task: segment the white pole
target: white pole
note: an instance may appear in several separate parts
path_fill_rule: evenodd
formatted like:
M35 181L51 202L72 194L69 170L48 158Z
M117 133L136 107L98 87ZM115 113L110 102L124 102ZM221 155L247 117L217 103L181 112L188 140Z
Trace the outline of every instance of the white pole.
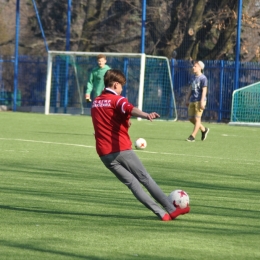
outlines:
M140 77L139 89L138 98L138 107L141 111L143 108L143 95L144 87L145 71L146 56L145 54L141 54ZM140 120L139 117L138 119Z
M81 112L82 116L84 114L84 110L82 98L81 92L79 84L77 69L76 65L76 61L75 56L72 56L73 61L73 65L75 73L77 88L78 89L79 99L81 107Z
M52 56L49 51L48 53L48 57L47 72L46 89L45 106L45 115L48 115L50 112L50 101L51 89L51 85L52 69Z

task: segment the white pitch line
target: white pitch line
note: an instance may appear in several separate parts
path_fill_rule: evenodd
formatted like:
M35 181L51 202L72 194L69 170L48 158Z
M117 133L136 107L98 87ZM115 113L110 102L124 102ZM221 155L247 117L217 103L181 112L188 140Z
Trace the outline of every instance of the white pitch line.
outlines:
M91 146L78 144L64 143L53 142L47 141L40 141L34 140L20 139L4 138L0 138L0 140L18 141L25 142L39 143L50 144L59 145L72 146L88 148L95 148L95 146ZM202 158L209 159L225 160L234 161L242 161L250 163L260 163L260 160L252 160L244 159L226 158L220 157L206 156L192 155L192 157ZM152 154L160 154L165 155L178 156L191 157L191 155L185 154L180 154L165 152L155 152L144 150L135 150L136 152L140 152Z
M46 141L29 140L24 139L20 139L4 138L0 138L0 140L6 140L15 141L30 142L37 143L52 144L60 145L73 146L80 147L91 148L95 148L94 146L90 146L77 144L63 143L52 142Z
M177 156L194 157L200 158L211 159L223 160L236 161L242 161L250 163L260 163L260 160L253 160L243 159L227 158L219 157L207 156L191 155L185 154L181 154L161 152L153 152L142 150L136 150L136 151L145 153L154 154L170 155Z

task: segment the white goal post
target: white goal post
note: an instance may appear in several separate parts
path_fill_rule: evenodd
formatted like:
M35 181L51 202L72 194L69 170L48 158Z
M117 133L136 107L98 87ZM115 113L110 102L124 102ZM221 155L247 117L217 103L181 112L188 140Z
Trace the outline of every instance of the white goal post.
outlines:
M238 126L255 126L260 127L260 82L256 82L256 83L243 87L234 91L232 95L231 120L230 118L230 120L229 125Z
M158 112L161 116L161 120L168 120L177 121L177 113L169 60L165 57L134 53L77 52L49 51L48 56L45 104L45 114L56 113L72 113L85 114L90 105L86 103L84 98L89 75L92 69L97 66L96 57L100 54L104 54L107 59L107 64L114 69L119 69L125 74L127 81L123 89L122 95L126 97L133 105L146 112Z

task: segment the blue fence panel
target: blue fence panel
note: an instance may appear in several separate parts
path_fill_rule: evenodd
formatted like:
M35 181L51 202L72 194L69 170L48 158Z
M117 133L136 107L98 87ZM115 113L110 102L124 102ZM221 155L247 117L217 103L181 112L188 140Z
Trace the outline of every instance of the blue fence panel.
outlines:
M192 72L192 64L190 61L180 60L171 60L171 67L173 84L175 96L176 105L177 107L178 119L187 119L187 114L186 99L187 93L189 90Z
M240 73L239 88L252 84L256 82L260 81L260 63L258 62L245 62L240 64Z
M13 80L14 76L14 70L13 72L14 66L14 61L13 57L0 56L0 105L5 105L7 106L11 104L12 102Z
M47 59L42 57L37 57L19 56L18 83L17 102L17 106L43 106L45 101L46 71L47 73ZM13 95L14 87L13 89L14 75L14 57L0 57L0 105L5 105L11 107L13 103Z
M222 99L221 116L221 120L219 118L218 121L222 121L228 120L229 122L231 109L232 99L232 94L235 87L235 76L234 78L235 70L235 62L231 61L226 61L224 67L223 86Z
M43 57L36 57L20 56L19 59L18 89L21 93L21 105L26 106L44 106L45 100L46 75L47 71L47 58Z

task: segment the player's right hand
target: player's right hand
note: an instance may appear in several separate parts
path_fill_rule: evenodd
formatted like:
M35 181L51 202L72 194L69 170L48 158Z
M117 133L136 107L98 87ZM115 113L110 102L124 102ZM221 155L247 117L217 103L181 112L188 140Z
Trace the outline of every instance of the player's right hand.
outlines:
M90 97L90 94L86 94L85 97L85 98L87 102L91 102L92 101Z
M205 110L206 101L205 103L205 101L201 101L200 104L200 108L201 110Z
M154 112L150 113L147 114L147 119L151 121L156 118L159 118L160 116L158 113Z

